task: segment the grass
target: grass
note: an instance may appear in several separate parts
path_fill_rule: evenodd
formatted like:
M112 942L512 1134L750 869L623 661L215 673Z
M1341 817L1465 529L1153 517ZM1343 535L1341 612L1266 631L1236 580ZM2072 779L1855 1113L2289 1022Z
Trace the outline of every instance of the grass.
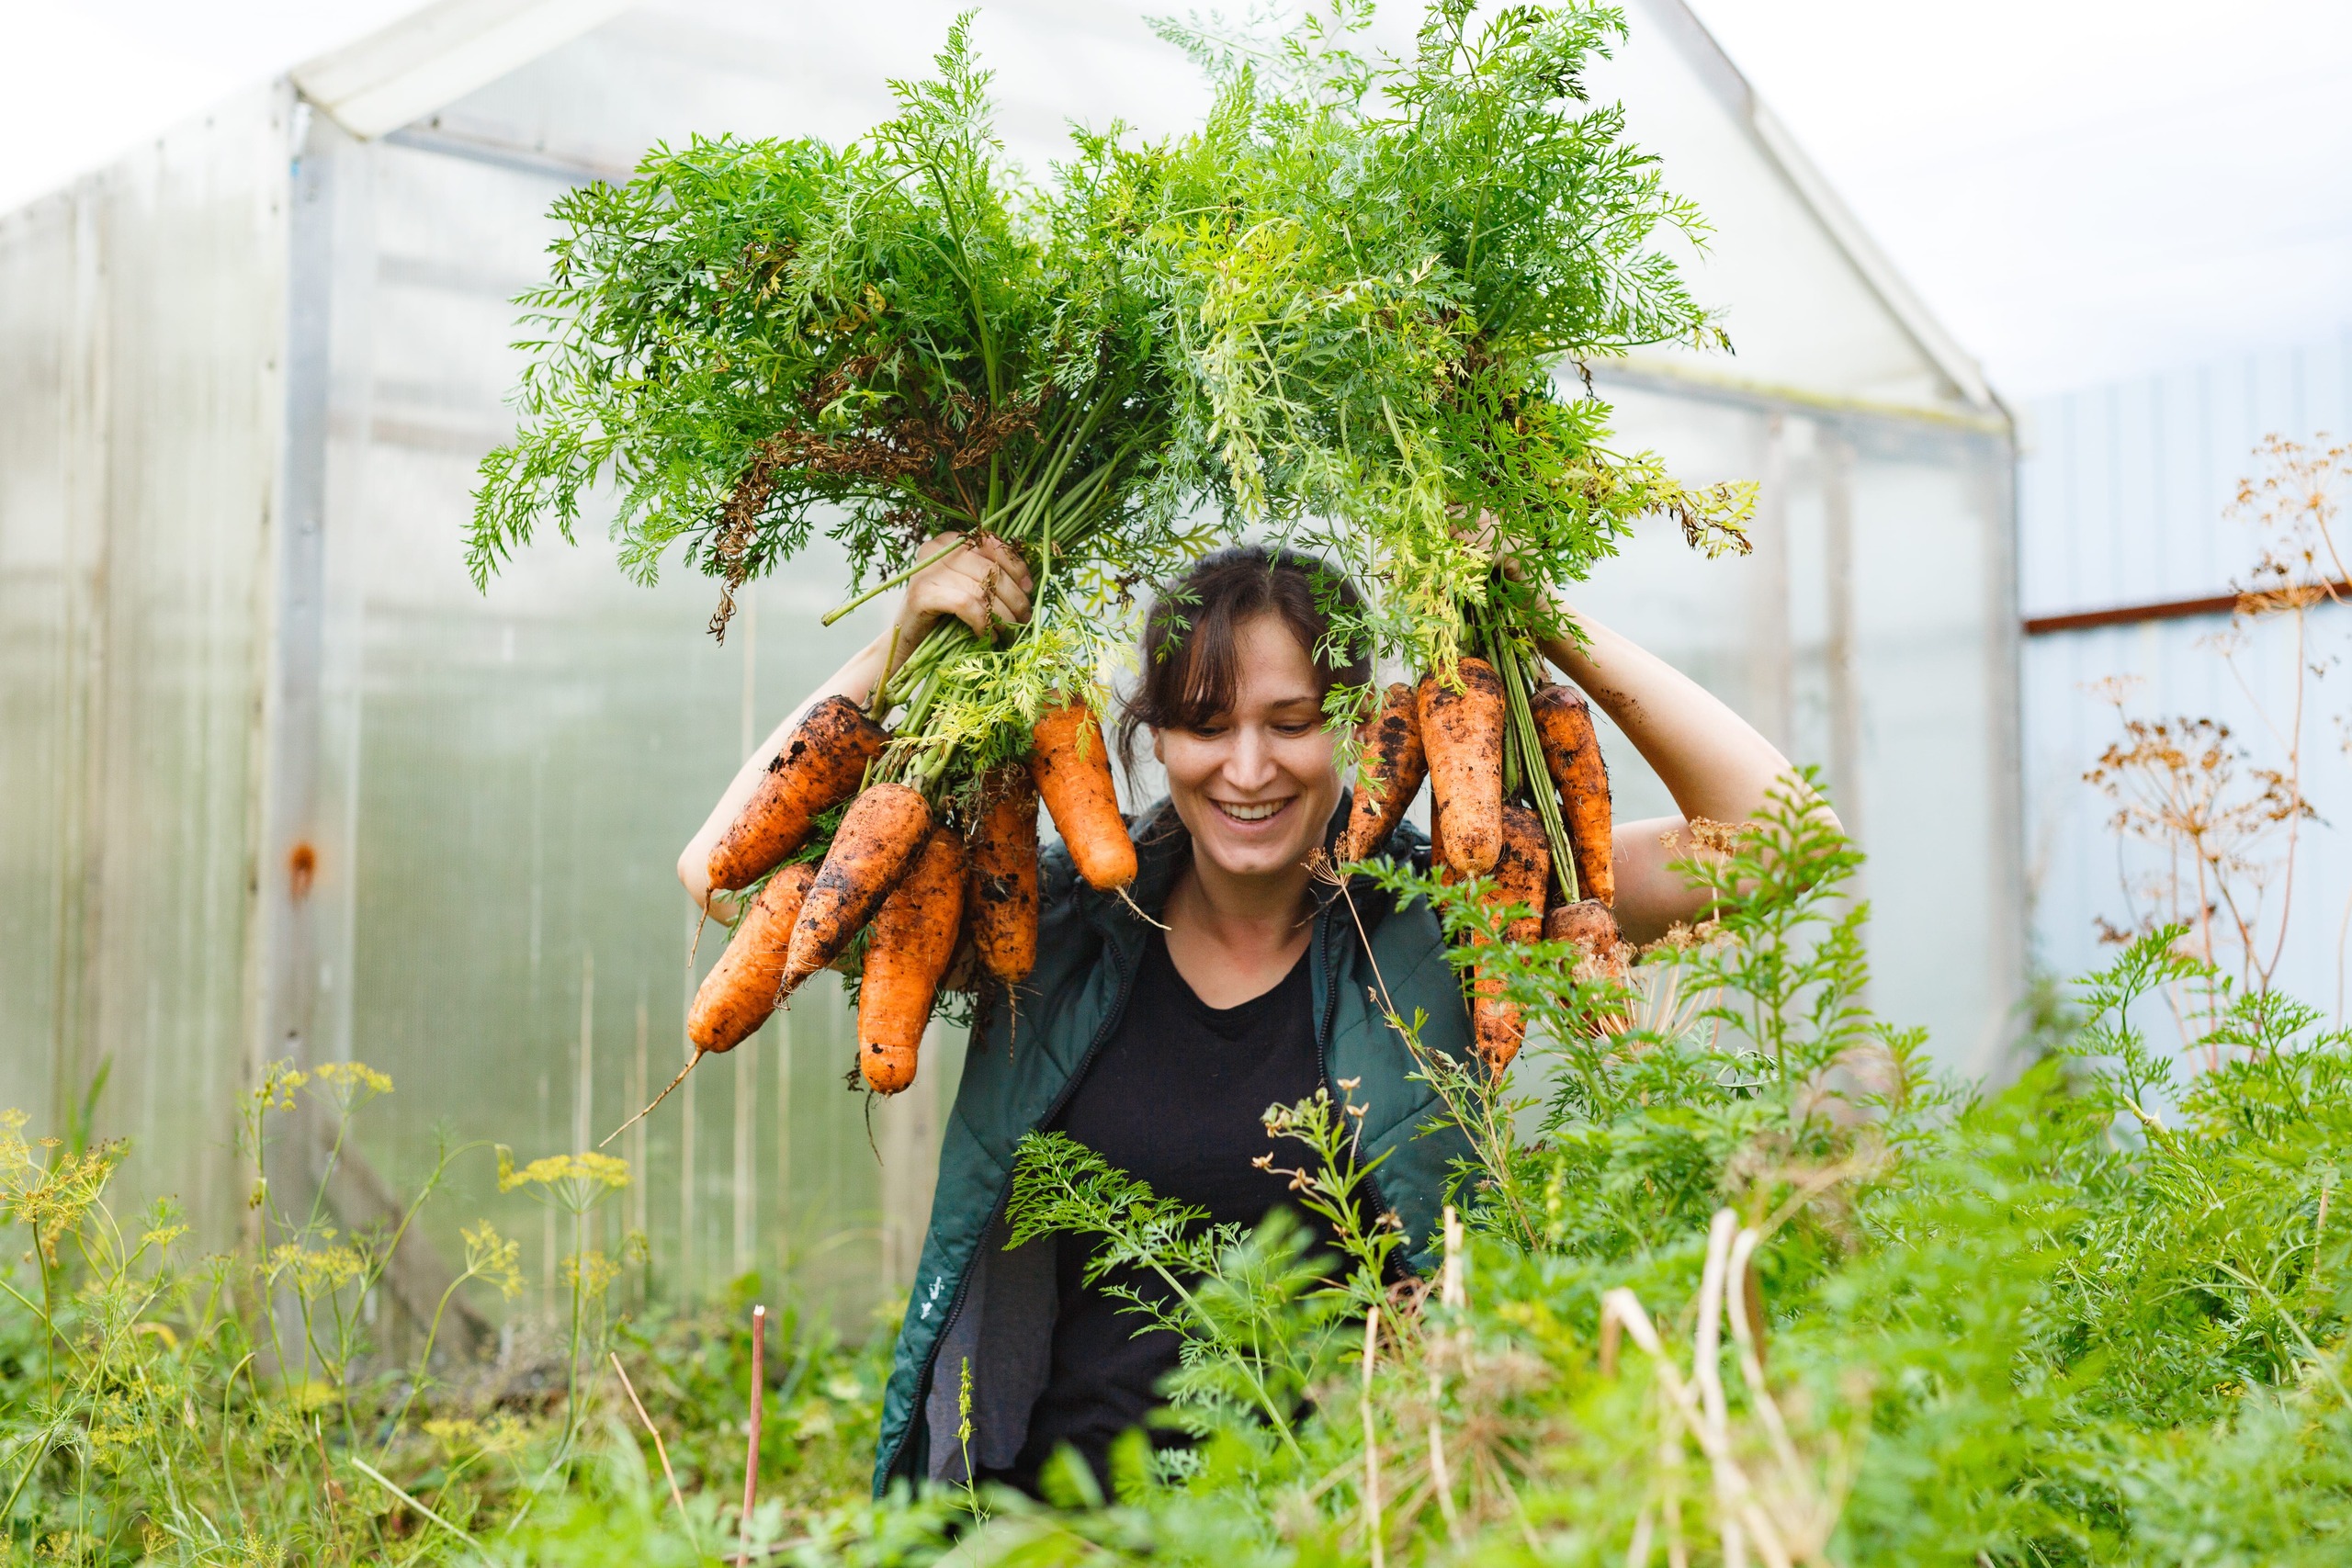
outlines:
M356 1063L303 1074L280 1066L247 1101L242 1134L254 1176L253 1236L230 1253L193 1258L170 1205L119 1216L107 1199L128 1146L26 1138L21 1113L0 1122L0 1205L26 1246L0 1279L0 1487L6 1486L6 1559L83 1563L416 1562L537 1560L600 1517L605 1539L626 1518L690 1561L739 1537L751 1389L749 1306L762 1281L747 1276L724 1301L635 1317L611 1309L623 1262L581 1242L561 1260L562 1312L544 1320L517 1314L491 1359L455 1354L448 1341L451 1305L462 1293L486 1307L524 1295L518 1247L484 1222L463 1230L464 1265L403 1351L379 1337L365 1309L398 1240L460 1151L447 1152L401 1220L380 1235L341 1235L323 1211L288 1212L261 1178L267 1145L297 1111L332 1115L338 1142L390 1082ZM886 1365L818 1320L786 1307L771 1330L756 1530L775 1537L804 1512L862 1492ZM594 1154L550 1156L519 1167L499 1148L499 1183L582 1219L628 1181L625 1163Z

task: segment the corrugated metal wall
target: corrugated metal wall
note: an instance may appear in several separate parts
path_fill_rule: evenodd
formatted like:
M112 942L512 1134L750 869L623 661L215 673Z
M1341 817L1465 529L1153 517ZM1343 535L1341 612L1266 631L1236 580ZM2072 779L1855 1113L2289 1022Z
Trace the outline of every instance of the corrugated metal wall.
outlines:
M2352 330L2309 343L2084 389L2033 404L2019 476L2021 596L2029 617L2224 594L2246 578L2258 552L2256 529L2225 516L2240 479L2257 471L2255 446L2268 434L2307 441L2323 432L2352 437ZM2252 698L2261 696L2284 727L2297 655L2288 626L2273 620L2256 627L2235 674L2211 643L2230 619L2214 614L2030 637L2025 658L2027 837L2038 961L2063 976L2103 961L2095 920L2131 925L2138 906L2123 886L2153 863L2138 847L2121 850L2105 824L2113 806L2081 778L2120 730L2116 711L2094 688L2113 676L2132 680L2131 710L2146 717L2211 716L2227 724L2261 763L2285 755ZM2266 895L2270 928L2288 910L2281 984L2332 1012L2341 1006L2346 918L2352 900L2352 782L2344 748L2352 696L2342 658L2352 649L2352 610L2324 605L2312 613L2303 660L2328 668L2312 685L2304 731L2305 788L2324 821L2305 829L2293 886L2279 877Z

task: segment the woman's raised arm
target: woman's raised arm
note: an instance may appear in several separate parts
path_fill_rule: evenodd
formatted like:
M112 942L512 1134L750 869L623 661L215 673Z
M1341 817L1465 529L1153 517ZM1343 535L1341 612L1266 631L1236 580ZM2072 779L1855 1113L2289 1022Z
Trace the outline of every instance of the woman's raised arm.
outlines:
M804 698L744 761L678 859L678 876L691 897L718 919L732 920L732 895L712 893L708 870L710 854L752 795L761 776L811 707L831 695L844 695L864 705L886 674L885 661L901 664L941 616L955 615L985 636L992 625L1023 623L1030 614L1031 573L1015 550L997 538L982 536L933 562L910 579L901 593L892 623ZM924 545L917 558L931 557L956 536L944 535Z
M1616 824L1613 835L1617 920L1627 941L1654 942L1679 920L1693 919L1704 912L1704 898L1668 866L1691 852L1688 823L1693 818L1734 824L1758 816L1773 788L1793 775L1793 768L1776 748L1724 704L1671 665L1586 615L1569 611L1587 639L1581 648L1566 637L1547 642L1542 651L1607 713L1665 784L1682 815Z

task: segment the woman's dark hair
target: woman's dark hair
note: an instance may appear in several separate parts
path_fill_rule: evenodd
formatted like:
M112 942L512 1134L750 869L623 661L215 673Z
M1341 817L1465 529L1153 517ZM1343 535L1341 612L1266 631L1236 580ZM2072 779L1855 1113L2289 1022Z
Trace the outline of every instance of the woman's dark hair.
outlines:
M1241 683L1237 634L1243 624L1265 613L1279 616L1317 669L1323 696L1336 685L1363 686L1372 675L1369 651L1358 651L1363 612L1362 597L1347 575L1323 559L1278 547L1242 545L1217 549L1198 561L1152 604L1141 637L1140 679L1121 704L1119 743L1122 758L1131 770L1139 730L1196 726L1230 708Z

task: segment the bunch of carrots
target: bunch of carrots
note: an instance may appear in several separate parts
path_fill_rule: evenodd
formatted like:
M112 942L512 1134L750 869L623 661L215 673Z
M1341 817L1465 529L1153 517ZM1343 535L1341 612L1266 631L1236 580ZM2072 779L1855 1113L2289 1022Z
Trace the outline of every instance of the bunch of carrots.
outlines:
M1344 861L1363 860L1385 845L1427 780L1432 794L1431 867L1442 882L1484 878L1484 903L1503 920L1504 940L1520 944L1544 939L1574 942L1600 963L1617 963L1619 934L1613 912L1612 810L1606 767L1589 705L1572 687L1540 680L1522 702L1524 727L1513 725L1514 708L1492 660L1464 657L1448 679L1432 671L1413 685L1393 682L1356 732L1362 761L1340 852ZM1481 965L1472 986L1476 1049L1498 1075L1513 1060L1525 1037L1524 1012L1504 997L1501 978ZM1523 766L1512 767L1521 738L1532 742ZM1482 948L1491 939L1476 931L1472 941Z
M860 931L869 931L859 973L858 1065L867 1086L895 1095L914 1081L921 1037L960 953L1008 989L1028 977L1036 959L1039 904L1038 810L1041 801L1068 845L1080 875L1099 891L1123 891L1136 874L1136 852L1118 807L1103 734L1095 711L1081 699L1059 702L1034 726L1027 759L991 770L973 809L942 816L916 787L867 776L890 737L854 703L837 694L816 704L801 721L709 858L713 888L739 889L759 883L723 956L700 985L688 1019L697 1053L727 1051L752 1034L803 981L845 958ZM823 817L846 804L820 860L783 864L810 844Z
M1650 455L1609 452L1606 406L1554 383L1560 365L1657 344L1722 342L1659 242L1705 231L1624 138L1622 113L1584 100L1582 71L1623 27L1606 6L1511 6L1480 21L1475 0L1430 0L1414 51L1375 58L1356 46L1369 6L1264 48L1167 25L1211 74L1218 103L1195 133L1144 145L1121 130L1083 133L1044 190L1004 164L966 21L953 27L933 80L894 85L901 112L856 142L713 141L650 155L634 180L563 197L552 278L526 299L547 330L523 382L524 431L484 462L470 559L481 581L548 519L568 532L587 493L612 486L624 566L649 578L669 543L725 586L712 631L722 633L736 589L830 533L869 590L835 616L919 572L934 535L997 536L1021 551L1037 581L1029 622L985 633L943 619L863 706L836 696L811 708L711 859L711 886L746 894L746 912L691 1010L700 1051L730 1050L818 968L856 968L863 1079L887 1094L912 1081L920 1036L941 992L973 973L1017 986L1035 962L1040 801L1092 886L1123 890L1136 871L1091 694L1126 595L1236 525L1292 535L1384 587L1369 615L1338 633L1425 671L1416 686L1332 694L1338 722L1372 708L1348 858L1372 853L1427 778L1442 868L1512 910L1504 941L1555 937L1614 953L1608 785L1589 711L1541 671L1541 640L1572 633L1554 604L1645 514L1666 512L1703 548L1739 548L1747 487L1683 488ZM1484 964L1472 982L1480 1052L1500 1071L1525 1029Z

